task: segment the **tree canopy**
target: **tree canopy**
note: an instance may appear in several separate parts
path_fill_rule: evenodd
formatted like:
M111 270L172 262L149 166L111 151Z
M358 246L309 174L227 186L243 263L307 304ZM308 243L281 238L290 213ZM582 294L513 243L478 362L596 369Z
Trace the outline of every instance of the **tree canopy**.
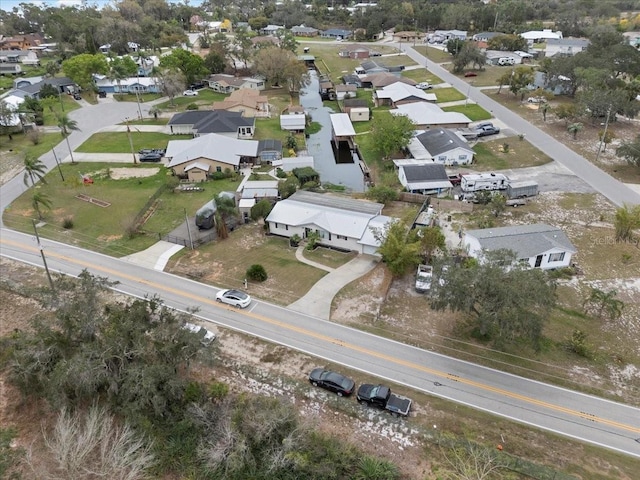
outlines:
M170 54L161 57L160 64L161 67L169 70L181 72L184 77L187 85L188 85L208 74L203 58L197 55L180 48L172 50Z
M451 266L442 276L442 282L432 284L432 294L431 307L437 310L459 311L468 314L469 323L472 333L500 348L518 341L523 341L538 349L543 333L543 326L556 302L555 283L541 269L532 269L519 263L514 253L505 249L491 252L485 252L482 262L471 262L466 266Z
M401 115L396 116L385 112L379 112L374 117L372 122L371 131L376 140L374 146L377 152L381 155L383 159L387 159L394 153L398 152L409 144L415 130L415 125L407 116Z
M108 74L109 67L103 54L88 54L84 53L72 57L66 60L62 64L62 69L65 75L67 76L83 88L88 89L93 81L92 74Z

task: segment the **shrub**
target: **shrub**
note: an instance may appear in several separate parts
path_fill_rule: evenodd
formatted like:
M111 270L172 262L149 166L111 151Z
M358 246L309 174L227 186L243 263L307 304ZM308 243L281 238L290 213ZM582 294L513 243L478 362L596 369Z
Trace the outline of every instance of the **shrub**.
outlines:
M34 145L36 145L40 144L43 138L44 134L42 130L38 128L34 128L27 132L26 136L30 142Z
M386 205L389 203L398 199L398 192L394 189L390 187L386 186L374 186L369 189L366 193L366 198L367 198Z
M261 282L265 281L268 277L265 268L259 264L255 264L250 266L247 270L246 274L247 278L248 278L254 281Z
M279 178L287 178L287 173L282 170L281 168L277 168L276 172L276 176Z
M290 246L295 247L297 247L299 244L301 240L301 237L297 234L295 234L291 236L289 240Z
M251 208L250 215L251 219L255 221L259 220L261 218L266 218L272 210L272 206L270 202L266 199L262 199Z
M74 222L73 217L65 217L63 220L62 225L64 229L72 229L74 226Z
M297 146L297 141L294 135L291 134L290 133L286 139L285 144L286 148L296 150L298 145Z
M567 349L571 352L582 357L587 358L591 358L592 356L589 345L587 342L587 333L577 329L573 331L571 338L567 341Z
M187 105L186 110L198 110L198 105L194 103L190 103L192 104Z

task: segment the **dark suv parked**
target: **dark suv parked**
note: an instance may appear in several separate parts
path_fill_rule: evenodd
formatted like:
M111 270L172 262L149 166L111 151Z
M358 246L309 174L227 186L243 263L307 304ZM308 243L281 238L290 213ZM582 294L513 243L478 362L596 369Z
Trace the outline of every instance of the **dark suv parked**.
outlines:
M139 161L142 162L160 162L162 155L158 153L147 153L139 156Z

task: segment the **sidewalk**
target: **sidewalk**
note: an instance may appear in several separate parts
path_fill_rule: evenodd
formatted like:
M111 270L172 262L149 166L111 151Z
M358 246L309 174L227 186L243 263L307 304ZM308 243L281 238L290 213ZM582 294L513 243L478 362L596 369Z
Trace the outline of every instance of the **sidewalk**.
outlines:
M308 293L298 300L287 307L293 310L309 315L323 319L330 320L331 306L334 296L345 286L364 275L374 268L380 260L379 258L374 256L361 254L344 265L336 269L331 269L323 265L321 266L304 258L298 257L298 251L302 257L300 247L296 252L296 257L303 262L325 270L330 272L321 279L310 289Z

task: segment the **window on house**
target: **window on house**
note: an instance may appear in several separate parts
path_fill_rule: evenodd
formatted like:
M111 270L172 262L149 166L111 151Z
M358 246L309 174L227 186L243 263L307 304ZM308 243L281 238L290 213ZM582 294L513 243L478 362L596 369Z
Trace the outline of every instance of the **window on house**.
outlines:
M278 223L275 223L275 227L276 229L279 228L278 225Z
M222 172L222 168L221 166L217 166L216 168L216 172Z
M447 158L446 156L439 156L438 159L439 162L446 162Z
M459 161L460 160L462 161L467 159L467 155L459 155L458 159L459 157Z
M554 262L564 261L565 252L561 252L563 253L558 253L550 254L549 257L548 261L549 263Z

